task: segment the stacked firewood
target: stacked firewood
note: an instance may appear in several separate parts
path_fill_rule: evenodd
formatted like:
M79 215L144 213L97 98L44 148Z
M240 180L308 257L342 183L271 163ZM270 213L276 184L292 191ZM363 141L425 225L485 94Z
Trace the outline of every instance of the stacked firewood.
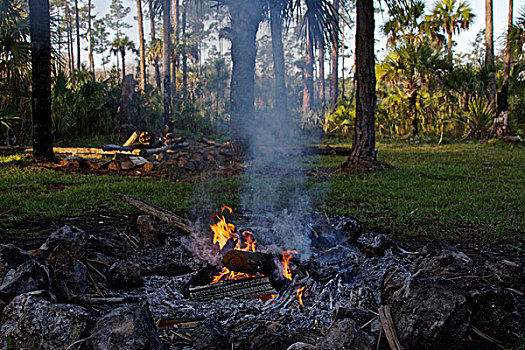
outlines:
M56 148L55 153L73 154L62 161L62 166L75 169L80 169L122 171L138 171L148 173L158 168L162 164L186 173L199 172L223 168L230 162L232 158L228 143L222 144L206 139L199 139L198 142L206 145L202 147L190 147L183 137L176 138L170 133L156 140L146 131L141 132L135 131L123 145L116 145L112 144L104 145L100 148ZM103 159L109 156L113 159Z

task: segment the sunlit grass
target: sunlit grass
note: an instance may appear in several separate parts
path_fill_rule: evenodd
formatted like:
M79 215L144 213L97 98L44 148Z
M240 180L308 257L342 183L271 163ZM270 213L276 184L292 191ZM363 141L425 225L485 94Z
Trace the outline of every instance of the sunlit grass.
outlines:
M315 168L339 166L346 158L334 156L307 157L309 170L313 170L308 178L307 186L314 210L331 214L349 215L363 221L369 230L376 230L400 238L424 237L481 243L494 242L519 243L525 240L525 147L512 145L480 143L438 145L428 144L410 144L406 142L378 142L379 159L394 166L392 170L355 174L316 172ZM167 178L69 174L59 171L23 167L28 160L23 156L0 157L0 225L8 229L56 221L69 217L87 216L97 213L137 214L137 210L125 204L116 197L116 193L134 194L163 207L193 219L204 218L217 211L222 204L228 204L238 213L241 209L240 191L247 180L246 175L227 177L203 175L188 182L178 182ZM288 202L283 194L283 207Z

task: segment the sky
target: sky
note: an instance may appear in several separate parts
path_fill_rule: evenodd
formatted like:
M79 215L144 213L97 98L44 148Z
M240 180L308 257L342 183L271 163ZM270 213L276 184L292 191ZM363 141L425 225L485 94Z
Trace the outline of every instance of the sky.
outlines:
M485 0L466 0L470 5L476 15L475 21L468 30L454 36L453 40L457 42L457 46L454 48L454 52L466 53L470 51L477 34L480 30L485 28ZM501 38L506 31L508 18L508 0L493 0L494 8L493 7L494 19L494 35L496 50L501 49ZM130 7L131 11L125 22L132 24L133 27L125 31L128 36L138 44L138 31L135 19L137 11L136 1L132 0L123 0L124 5ZM109 11L110 0L94 0L96 17L100 17ZM514 21L518 17L522 9L525 9L525 0L514 0ZM377 51L381 51L385 46L386 40L379 34L375 36L379 41L376 46ZM376 27L378 27L387 19L387 15L376 13ZM428 12L435 2L435 0L426 0L426 8ZM146 37L149 37L149 23L146 19L144 26ZM378 54L381 58L381 53Z

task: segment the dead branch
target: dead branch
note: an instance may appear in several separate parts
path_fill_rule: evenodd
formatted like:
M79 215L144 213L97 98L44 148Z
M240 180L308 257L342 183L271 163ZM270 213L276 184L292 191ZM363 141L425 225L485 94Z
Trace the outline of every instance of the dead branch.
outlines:
M196 234L196 232L189 226L189 222L170 211L150 203L136 196L121 194L117 194L117 198L118 197L126 202L144 212L157 218L162 221L166 222L170 225L175 227L188 234Z
M390 306L381 306L379 309L379 313L380 323L386 337L391 350L402 350L403 348L400 343L397 336L392 318L390 311Z

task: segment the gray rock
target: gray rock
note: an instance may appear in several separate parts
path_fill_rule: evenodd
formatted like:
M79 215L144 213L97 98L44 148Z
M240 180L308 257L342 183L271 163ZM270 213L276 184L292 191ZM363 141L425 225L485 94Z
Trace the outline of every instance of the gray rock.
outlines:
M368 232L360 235L357 239L357 245L362 252L366 254L367 257L379 257L384 256L386 250L394 247L394 242L389 238L383 234L380 234Z
M137 227L140 234L142 242L146 245L157 246L161 245L164 241L165 237L155 221L151 216L147 215L140 215L137 219Z
M109 269L107 275L107 283L108 287L118 289L127 289L139 286L143 283L140 266L134 263L127 261L116 261Z
M209 319L200 323L196 328L193 333L193 344L196 350L228 349L231 348L228 337L224 332L223 328L220 323L214 320Z
M130 249L128 241L117 233L107 232L93 234L89 234L82 230L74 226L65 225L52 233L49 238L40 248L47 256L53 253L58 246L65 250L71 252L71 258L75 258L79 260L82 260L87 256L99 253L122 259L127 257Z
M360 350L366 350L375 349L375 345L376 341L374 337L361 330L353 320L349 318L347 318L336 321L330 329L327 335L321 339L317 347L318 350L331 350L335 349Z
M513 295L509 292L497 287L486 285L479 288L472 289L466 293L467 300L469 308L472 312L471 323L482 330L491 335L503 334L507 332L511 318L512 313L516 310L516 301Z
M442 281L407 277L402 288L392 294L392 317L401 343L408 348L434 347L438 344L447 343L454 343L466 335L469 327L470 312L468 308L465 296L455 289Z
M11 269L4 277L3 282L0 286L0 299L1 299L7 302L16 296L28 292L38 290L48 290L50 286L49 275L47 268L34 260L30 260L20 265L15 269Z
M163 349L163 346L159 339L156 325L145 303L133 304L115 309L98 320L94 327L90 336L86 341L87 348L91 350L150 350Z
M0 349L25 349L29 350L38 349L46 350L65 349L71 344L85 336L85 332L89 319L89 312L80 306L52 303L53 298L46 291L36 291L23 294L18 296L5 307L2 318L2 325L0 329Z
M25 251L17 247L12 244L0 244L0 283L2 282L5 276L9 270L16 269L20 265L29 261L33 260L31 256Z
M488 275L487 279L491 283L503 287L511 287L519 290L524 288L525 280L525 266L522 261L518 260L514 261L502 259L503 260L493 261L487 260L485 263L485 269L486 273L483 275Z

